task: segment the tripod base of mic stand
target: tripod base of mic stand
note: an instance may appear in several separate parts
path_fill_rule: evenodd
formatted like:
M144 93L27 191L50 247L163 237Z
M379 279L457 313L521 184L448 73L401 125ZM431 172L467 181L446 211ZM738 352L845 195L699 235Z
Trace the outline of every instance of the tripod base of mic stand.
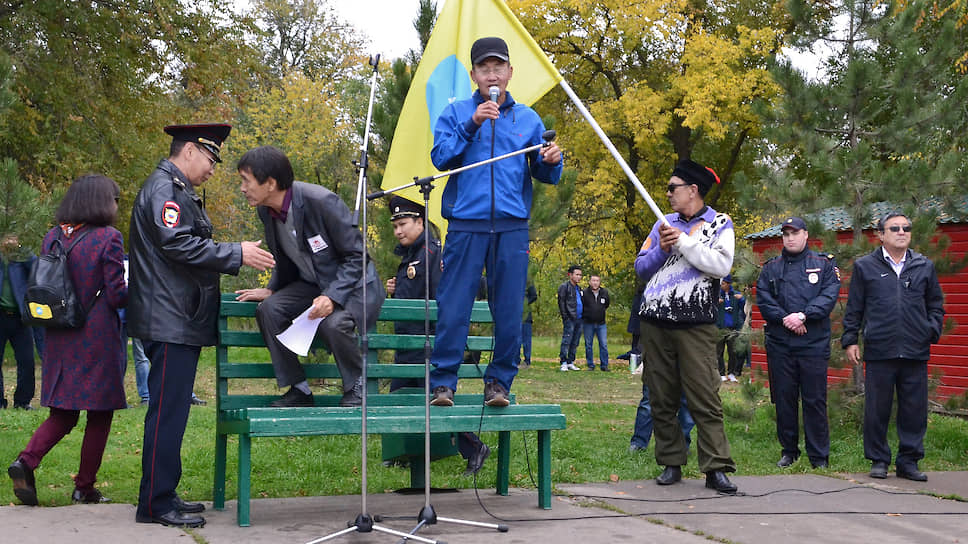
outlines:
M430 525L435 524L439 521L477 527L494 529L500 532L508 532L509 528L507 525L486 523L460 519L441 517L437 516L433 506L429 504L422 508L418 515L418 524L414 529L411 534L424 525Z
M446 542L437 540L433 540L391 529L374 523L374 518L366 514L361 513L354 522L347 522L348 528L309 542L308 544L315 544L337 538L346 534L354 532L367 533L375 531L384 533L401 538L405 541L412 541L427 544L446 544Z

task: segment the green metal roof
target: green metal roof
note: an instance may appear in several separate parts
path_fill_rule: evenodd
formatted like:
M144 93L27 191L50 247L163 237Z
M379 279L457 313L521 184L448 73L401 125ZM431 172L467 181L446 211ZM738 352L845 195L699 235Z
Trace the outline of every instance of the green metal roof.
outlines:
M850 217L845 208L839 206L825 209L815 213L803 215L803 219L808 223L814 223L819 220L823 226L824 230L840 232L853 230ZM929 210L939 210L940 214L938 220L938 224L945 224L968 223L968 195L956 206L959 213L950 214L941 209L941 199L932 199L927 201L922 205L922 209ZM898 210L902 207L890 202L883 201L867 205L868 215L873 219L861 227L865 230L874 229L879 218L892 211ZM764 230L743 237L752 240L758 239L777 238L781 236L781 223Z

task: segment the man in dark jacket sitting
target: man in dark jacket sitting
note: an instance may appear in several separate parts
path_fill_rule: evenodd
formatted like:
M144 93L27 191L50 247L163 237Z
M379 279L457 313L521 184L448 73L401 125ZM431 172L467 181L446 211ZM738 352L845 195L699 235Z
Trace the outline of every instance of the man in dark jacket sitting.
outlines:
M341 376L343 394L339 406L357 406L361 404L363 385L361 381L363 360L357 332L375 326L385 294L372 261L368 262L365 275L363 269L364 255L362 233L351 225L351 212L338 195L321 186L295 181L290 161L282 151L272 146L262 146L246 152L238 162L238 171L242 179L241 190L250 205L258 207L258 214L264 224L266 242L277 263L267 288L237 290L238 300L262 301L256 312L256 318L270 354L278 385L291 388L271 406L314 406L314 400L303 368L296 355L276 338L298 316L309 308L309 319L320 318L316 334L322 337L332 353ZM365 302L362 292L364 277L367 284Z
M892 455L886 436L895 390L898 402L897 417L898 450L895 460L897 477L926 482L927 476L918 469L918 461L924 457L923 439L927 429L927 361L930 355L930 345L937 342L941 336L944 315L943 296L933 263L921 254L910 250L912 223L904 214L891 212L879 221L877 234L883 246L855 261L843 323L844 329L841 342L851 363L858 366L862 358L858 344L860 331L864 335L865 387L864 447L866 458L872 462L870 477L885 479Z

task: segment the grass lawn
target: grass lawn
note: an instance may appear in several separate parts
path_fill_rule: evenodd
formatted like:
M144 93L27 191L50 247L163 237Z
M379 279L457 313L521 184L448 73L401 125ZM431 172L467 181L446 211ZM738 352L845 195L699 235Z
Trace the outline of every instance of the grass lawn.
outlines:
M567 417L568 429L552 433L553 482L594 482L655 478L661 471L654 461L651 445L648 451L629 454L628 445L641 388L639 377L630 375L624 361L611 361L612 372L560 372L557 357L559 338L535 337L533 366L520 371L513 388L519 403L559 403ZM359 436L341 437L270 438L253 439L253 498L350 494L359 493L360 447ZM725 384L722 389L727 434L740 475L812 471L805 456L786 472L774 466L780 452L775 436L775 412L760 384ZM183 448L183 476L179 492L188 500L211 500L214 461L214 349L203 349L195 391L211 404L192 408ZM144 410L142 406L116 412L97 487L116 502L136 503L139 483ZM860 472L870 469L864 458L861 437L861 401L830 392L831 472ZM39 500L46 505L69 504L85 420L83 415L76 429L50 452L36 472ZM931 414L922 470L968 470L968 421ZM35 429L47 416L46 408L27 412L16 410L0 411L0 461L4 466L15 459ZM409 486L409 470L381 466L379 436L369 437L368 492L377 493ZM512 434L511 485L533 488L532 474L536 471L535 433ZM432 486L473 488L474 479L460 476L465 462L456 456L432 463ZM230 439L227 498L234 499L237 441ZM15 380L15 367L9 349L3 367L6 399L11 399ZM493 487L496 462L488 460L478 477L478 488ZM0 475L0 505L17 503L8 480ZM612 357L627 350L628 337L610 338ZM127 388L129 402L137 404L133 368L129 365ZM686 477L699 477L694 450L684 471ZM495 447L497 433L484 433L483 440ZM472 391L475 385L463 382L462 391ZM317 391L325 384L313 384ZM522 451L526 442L529 454Z

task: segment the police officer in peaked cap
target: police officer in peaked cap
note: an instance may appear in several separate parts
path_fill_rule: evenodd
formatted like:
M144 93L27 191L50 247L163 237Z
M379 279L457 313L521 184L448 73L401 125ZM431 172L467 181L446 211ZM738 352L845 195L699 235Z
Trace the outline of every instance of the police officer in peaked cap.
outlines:
M275 265L272 254L259 247L262 241L234 243L214 241L212 224L195 189L207 180L221 161L221 148L232 128L227 123L168 125L164 130L172 139L168 158L162 159L145 181L134 202L129 232L129 300L127 315L130 336L141 339L151 364L148 381L150 399L145 418L141 486L135 521L183 527L204 526L203 504L183 501L175 492L181 476L181 445L188 418L192 391L201 347L217 344L217 320L220 297L220 274L237 274L243 265L262 271Z

